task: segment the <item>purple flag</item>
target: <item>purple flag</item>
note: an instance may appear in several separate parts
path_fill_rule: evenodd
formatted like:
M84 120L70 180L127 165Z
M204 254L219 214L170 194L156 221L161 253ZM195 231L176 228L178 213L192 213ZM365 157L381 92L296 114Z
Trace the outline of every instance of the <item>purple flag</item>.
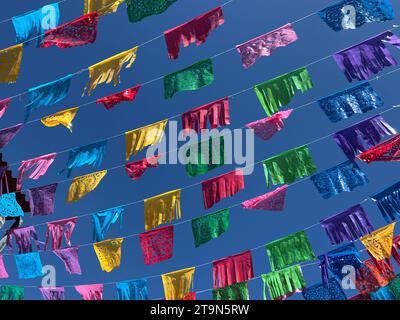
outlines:
M8 144L18 133L22 127L24 125L21 123L11 127L0 130L0 148L2 148Z
M49 215L54 213L55 199L55 195L58 184L56 183L40 187L29 189L28 191L30 206L32 216L43 215L41 216Z

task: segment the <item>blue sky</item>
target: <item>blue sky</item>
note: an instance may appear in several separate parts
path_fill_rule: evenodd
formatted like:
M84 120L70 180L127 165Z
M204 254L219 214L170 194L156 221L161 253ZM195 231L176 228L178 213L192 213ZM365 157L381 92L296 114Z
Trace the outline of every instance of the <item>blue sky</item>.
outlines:
M211 85L198 91L181 93L170 100L163 100L163 81L156 81L142 87L134 104L121 104L110 112L98 105L92 104L78 111L72 135L63 127L47 128L38 122L27 125L3 151L3 159L11 163L83 145L161 120L237 92L313 62L391 28L396 21L365 25L357 30L333 32L316 14L293 25L300 39L288 47L277 50L271 57L261 59L249 70L243 69L238 53L233 50L214 59L215 82ZM313 225L323 218L344 210L373 194L398 181L396 163L382 163L367 165L359 164L370 180L368 185L327 200L322 198L308 179L288 189L286 210L282 213L245 211L237 208L231 210L230 227L226 234L196 249L194 245L190 222L175 226L174 258L152 266L145 266L137 237L124 239L121 267L110 273L102 272L91 244L93 231L91 219L87 217L79 219L71 241L75 245L87 244L80 248L80 260L83 276L69 276L60 260L50 252L41 253L43 264L55 265L57 272L57 286L72 286L80 284L106 283L152 276L202 264L253 248ZM33 113L33 119L82 104L129 87L160 77L217 54L264 33L308 15L333 3L327 0L294 1L290 0L236 0L223 8L226 23L210 34L205 44L182 49L178 60L169 60L164 40L160 38L139 48L137 59L131 69L121 71L121 84L115 88L111 85L100 85L89 98L80 96L88 78L87 71L73 78L68 97L50 108ZM167 30L210 10L225 2L210 0L197 1L179 0L166 12L134 24L128 21L125 5L121 5L117 13L100 18L97 40L95 44L63 50L53 47L45 49L36 48L33 43L25 48L18 84L0 86L0 97L5 98L77 71L122 51L144 43ZM96 190L78 202L69 204L65 201L70 182L60 183L56 197L56 213L49 217L25 217L24 226L85 214L154 196L178 188L182 188L234 169L234 165L224 166L196 178L188 177L182 165L163 165L156 169L149 170L140 181L131 181L123 169L111 170ZM355 116L336 124L330 122L315 103L293 113L286 123L285 129L268 142L255 139L255 162L259 161L335 132L378 112ZM182 191L182 219L186 220L222 209L263 193L267 192L262 165L257 165L253 174L245 178L246 189L232 198L224 200L208 211L204 210L200 184ZM315 88L304 94L297 94L288 107L294 108L351 86L331 57L309 67ZM231 128L238 128L250 122L263 118L265 114L254 92L250 90L231 99ZM318 170L324 170L347 159L331 137L309 146ZM126 208L122 228L114 224L107 236L112 238L144 232L143 203ZM383 110L400 103L396 90L400 73L396 73L372 83L385 102ZM125 142L123 136L109 141L107 153L101 169L122 165L125 160ZM59 155L47 174L38 181L24 181L23 189L63 180L66 176L56 174L65 166L68 153ZM34 3L30 1L15 1L4 3L0 21L49 3L41 0ZM28 97L15 99L1 122L1 127L5 128L22 121ZM316 254L321 254L333 248L323 230L318 226L306 231ZM83 0L68 0L60 5L61 24L82 16ZM10 277L0 283L31 286L40 286L40 279L18 280L13 256L5 256L4 260ZM196 269L194 286L196 292L212 288L212 264ZM265 248L253 251L254 272L257 276L270 270ZM12 22L0 24L0 44L3 49L16 42ZM385 223L376 206L370 200L364 206L376 228L382 227ZM163 298L161 277L149 279L150 299ZM303 268L307 285L320 281L320 270L316 265ZM250 298L262 299L262 280L249 281ZM400 128L397 110L383 115L392 126ZM104 299L116 299L115 285L105 285ZM26 288L26 299L42 299L38 289ZM73 288L66 288L66 299L80 299ZM73 171L75 176L92 172L92 167L84 167ZM46 227L42 225L36 228L39 238L44 242ZM211 291L199 294L198 299L211 299ZM400 52L391 46L390 51L400 60ZM400 3L392 0L395 11L400 12ZM396 68L386 68L382 74ZM134 159L144 157L144 151ZM18 167L13 166L14 176Z

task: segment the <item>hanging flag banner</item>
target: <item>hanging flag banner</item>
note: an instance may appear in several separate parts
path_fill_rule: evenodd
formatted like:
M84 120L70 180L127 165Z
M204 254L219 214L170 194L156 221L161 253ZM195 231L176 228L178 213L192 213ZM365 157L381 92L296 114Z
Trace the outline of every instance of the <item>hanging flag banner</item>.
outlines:
M0 279L4 279L9 277L8 272L6 270L3 259L3 255L1 253L0 256Z
M58 184L54 183L49 185L33 188L27 190L29 197L30 208L32 216L43 216L50 215L54 213L55 201L55 195L57 188Z
M72 245L70 240L78 218L77 216L74 217L68 218L60 220L49 222L47 223L46 242L45 240L44 251L47 250L49 242L51 235L52 243L52 251L61 249L62 236L64 235L66 242L69 247Z
M337 132L333 134L333 138L337 144L343 151L350 160L354 159L358 152L366 151L369 148L376 146L385 137L396 134L396 130L385 121L380 114L357 123L343 130Z
M94 243L93 247L99 261L102 270L106 272L110 272L120 267L121 257L121 250L122 246L123 238L118 238L114 239L106 240L100 242Z
M194 130L199 134L203 129L207 129L207 118L209 121L212 129L228 125L230 124L229 103L228 97L215 101L188 111L182 114L182 125L184 132L185 136L190 130Z
M176 190L170 191L163 194L148 198L144 200L144 213L145 229L146 231L155 228L161 224L170 223L175 219L181 219L181 209L180 205L181 197L181 188Z
M21 123L17 124L17 125L0 130L0 148L2 148L8 144L18 133L22 128L23 124Z
M41 8L12 18L13 25L16 33L16 42L26 42L33 37L35 31L37 35L37 46L39 46L45 32L58 26L60 16L58 3L54 3L52 4L46 5Z
M297 292L303 291L306 286L301 267L298 265L296 265L291 267L276 271L266 274L261 275L263 282L263 294L264 300L268 300L267 299L266 289L268 288L269 293L271 300L283 300Z
M356 288L361 292L366 293L370 293L378 291L382 287L388 286L389 282L396 277L393 266L391 265L389 260L377 261L373 259L369 259L363 262L364 266L360 270L361 275L356 283Z
M369 181L367 177L363 171L359 168L357 164L350 160L348 160L336 166L311 176L311 180L318 191L324 199L328 199L339 194L343 192L352 192L355 188L366 185Z
M82 274L78 256L79 248L80 247L75 246L71 247L55 250L53 252L64 264L66 270L69 274L73 274L80 275Z
M67 202L75 202L79 200L95 189L107 173L107 170L103 170L78 177L75 177L69 189L68 193Z
M125 132L126 148L126 161L128 161L133 152L135 157L138 152L143 150L146 147L160 142L164 136L164 131L167 124L168 120L163 120L140 128Z
M18 44L7 48L0 51L0 83L8 83L6 84L16 83L19 75L20 69L20 65L22 60L23 48L22 44Z
M102 141L98 142L87 145L70 150L66 168L67 170L67 177L69 178L71 174L73 169L81 167L85 165L89 165L95 167L100 167L103 161L107 145L107 139ZM59 174L63 173L65 170L64 168Z
M400 134L394 137L379 144L369 149L357 156L358 159L369 163L378 161L389 162L399 161L400 157L399 148L400 150Z
M0 196L0 206L1 210L0 213L0 217L6 218L9 217L20 217L24 216L24 213L20 205L18 204L15 193L5 193L1 195Z
M41 48L46 48L55 45L62 49L94 43L96 39L97 32L98 18L98 14L94 12L83 16L75 20L62 25L58 27L45 32L43 39L40 45Z
M303 93L304 93L313 88L313 82L308 72L307 68L303 67L275 78L254 86L254 90L267 115L270 116L278 112L280 107L288 105L299 89Z
M219 237L228 230L229 226L229 209L224 209L217 212L209 214L196 218L192 219L192 229L194 240L195 246L196 248L210 241Z
M90 285L83 285L75 286L76 291L80 294L83 300L102 300L103 298L103 284L92 284Z
M360 239L370 254L375 260L379 261L389 259L391 255L393 244L393 235L394 231L395 223L392 223L371 233L371 234L365 236Z
M42 295L44 300L65 300L65 296L64 294L65 290L64 287L40 287L39 289Z
M13 98L5 98L7 99L0 100L0 120L3 117L9 106Z
M185 166L186 173L191 177L195 177L199 175L202 175L212 170L220 167L225 164L225 159L224 136L220 135L222 136L216 137L210 137L208 140L202 141L196 144L187 146L186 155L188 162Z
M382 22L395 19L395 15L393 9L389 0L343 0L318 12L318 13L322 20L331 28L335 31L339 31L349 29L356 29L367 23L378 22Z
M7 285L4 285L0 286L0 300L24 300L24 287L20 286L13 286Z
M280 131L284 128L284 124L283 120L289 117L293 111L293 108L288 110L279 112L267 118L255 121L246 125L247 128L253 129L255 134L260 138L264 140L268 140L272 138L276 133Z
M382 191L371 196L371 198L377 205L381 213L388 224L394 222L400 218L400 181Z
M266 245L266 248L270 263L272 272L273 271L279 270L290 266L297 263L311 261L315 260L315 255L305 231L299 231L283 238L274 241Z
M349 118L355 114L363 114L375 109L382 107L384 103L380 96L374 89L369 82L362 82L362 83L350 88L318 100L319 105L330 120L330 121L335 123L345 119Z
M42 118L41 121L46 127L52 127L60 125L60 124L64 126L72 133L72 122L74 119L78 111L78 107L67 109Z
M122 226L122 220L125 209L124 207L116 207L111 209L95 213L92 215L92 219L94 230L94 237L93 242L99 242L104 240L106 234L110 228L112 224L116 223L119 218Z
M315 165L308 146L304 145L299 147L292 149L263 161L264 172L266 179L267 186L269 189L271 185L288 184L292 183L299 179L310 176L317 171L317 167Z
M42 264L40 256L38 252L29 253L14 255L15 260L19 279L31 279L39 277L43 277L45 275L42 271Z
M166 300L182 300L185 296L189 294L193 285L193 279L195 271L195 267L184 269L181 270L161 275L162 279L164 290Z
M186 68L170 74L164 76L164 95L165 99L171 99L176 93L184 91L193 91L209 85L214 82L213 63L211 59L207 59L196 63Z
M178 0L150 0L152 1L144 0L125 0L126 4L128 17L130 22L138 22L145 18L153 15L157 15L161 14L167 10L171 5Z
M237 301L250 300L249 295L248 287L247 286L247 282L243 282L239 283L236 283L230 286L225 287L216 289L213 290L213 300L217 300L228 301L228 300Z
M153 230L145 232L139 235L140 244L145 265L150 265L158 263L172 258L173 254L174 232L174 226L166 226Z
M127 50L102 61L89 67L89 80L87 84L84 89L83 96L86 90L88 90L87 94L90 96L92 91L100 84L105 83L109 84L112 80L115 87L118 84L121 71L125 64L126 64L125 68L127 69L131 67L136 58L138 47L134 47L134 48Z
M136 279L138 280L126 281L116 283L117 293L118 300L148 300L148 292L147 279Z
M104 106L107 110L111 110L118 104L122 102L133 102L141 86L142 85L137 85L137 86L123 90L123 91L107 96L96 100L96 104L103 104Z
M21 164L19 168L19 172L17 180L17 190L21 190L22 181L27 178L35 180L39 179L42 176L46 173L48 169L54 161L56 157L56 153L49 154L34 158L29 160L25 160L21 162Z
M119 5L123 3L125 1L123 0L84 0L84 15L95 12L100 16L103 16L110 13L115 13L117 10Z
M258 59L264 56L271 56L276 49L280 47L285 47L299 39L291 24L290 23L277 29L262 35L246 42L235 47L240 55L242 62L244 68L249 68L256 63Z
M23 227L13 228L8 232L7 237L7 243L9 248L11 252L13 252L12 245L12 240L14 236L18 249L18 254L29 253L33 251L32 242L34 242L37 250L40 250L40 246L34 226L29 226L27 227Z
M26 107L25 119L24 122L27 122L32 112L37 110L38 108L51 106L62 100L67 96L70 86L72 75L70 74L66 76L57 80L32 88L28 90L29 100L28 104Z
M391 44L399 48L400 48L400 38L392 33L391 31L386 31L361 43L333 54L333 57L339 67L344 73L348 81L351 82L354 80L366 80L370 78L381 71L386 67L397 65L396 61L388 49L386 48L385 43Z
M213 285L214 289L226 287L239 282L245 282L253 278L254 276L252 257L251 251L245 251L245 252L232 256L227 257L213 262Z
M217 203L226 198L234 196L234 195L245 188L244 180L243 169L238 169L230 172L202 182L202 188L203 198L205 209L208 209L212 207Z
M158 160L161 156L160 155L140 160L129 163L126 164L125 167L126 172L128 175L132 180L136 180L140 179L148 168L153 168L158 167Z
M327 218L320 221L322 227L326 232L330 240L331 244L335 245L340 244L344 242L351 241L355 241L363 236L372 232L374 228L367 214L361 205L358 204L345 211L339 213Z
M256 210L279 211L283 211L285 206L286 190L289 185L285 185L278 188L273 191L251 199L244 201L241 205L243 209Z
M329 279L327 284L322 283L314 285L310 287L304 289L302 293L305 300L348 300L344 292L340 283L335 279Z
M180 50L180 45L183 41L183 46L186 47L195 42L197 46L198 46L204 43L210 32L211 32L224 23L224 18L221 6L214 9L189 21L174 28L164 31L164 35L168 51L169 58L174 60L178 58Z

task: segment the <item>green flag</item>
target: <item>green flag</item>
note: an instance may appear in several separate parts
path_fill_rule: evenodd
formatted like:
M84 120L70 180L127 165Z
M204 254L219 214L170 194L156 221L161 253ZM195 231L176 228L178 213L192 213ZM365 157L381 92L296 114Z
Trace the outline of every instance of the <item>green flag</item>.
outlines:
M229 286L213 290L213 299L216 300L249 300L249 295L247 286L247 282L240 282Z
M166 11L171 5L178 0L125 0L128 14L128 18L130 22L137 22L148 16L157 15L162 13Z
M0 300L24 300L24 287L19 286L3 285L1 286L0 287Z

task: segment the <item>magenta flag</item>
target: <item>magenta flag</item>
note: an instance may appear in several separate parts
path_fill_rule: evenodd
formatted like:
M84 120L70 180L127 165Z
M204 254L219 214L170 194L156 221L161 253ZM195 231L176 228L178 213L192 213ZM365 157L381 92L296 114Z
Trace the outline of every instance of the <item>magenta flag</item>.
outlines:
M241 204L242 208L246 209L255 210L280 211L284 209L285 205L286 191L288 184L278 188L273 191L257 197L245 201Z

